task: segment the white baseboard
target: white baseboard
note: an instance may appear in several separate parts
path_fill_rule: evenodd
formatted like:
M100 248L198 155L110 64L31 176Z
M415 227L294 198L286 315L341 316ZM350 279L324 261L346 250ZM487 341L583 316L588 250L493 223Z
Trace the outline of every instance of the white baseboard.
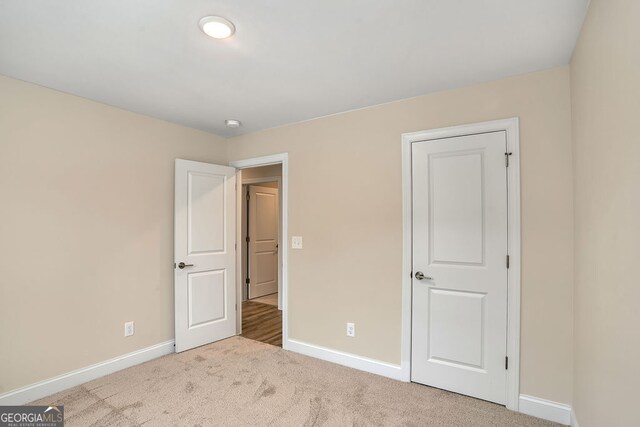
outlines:
M83 368L76 370L42 381L17 389L4 393L0 395L0 405L23 405L64 390L126 368L151 360L174 352L174 341L172 340L158 344L120 356Z
M572 410L571 406L531 396L521 394L519 398L519 412L536 417L566 425L571 425L572 414Z
M290 351L338 364L363 371L383 376L402 381L407 381L400 366L348 353L338 351L290 339L286 341L284 348Z
M102 362L4 393L0 395L0 405L22 405L115 372L174 352L174 341L170 340ZM290 339L285 342L284 348L290 351L371 373L402 381L407 381L407 376L401 366L302 342ZM569 405L559 403L527 395L519 395L519 411L529 415L571 426L578 427L578 423L574 412Z
M406 382L409 381L408 365L403 367L372 359L294 340L290 339L284 342L284 349L290 351L375 374ZM519 395L519 412L554 422L577 427L577 422L571 406L527 395Z

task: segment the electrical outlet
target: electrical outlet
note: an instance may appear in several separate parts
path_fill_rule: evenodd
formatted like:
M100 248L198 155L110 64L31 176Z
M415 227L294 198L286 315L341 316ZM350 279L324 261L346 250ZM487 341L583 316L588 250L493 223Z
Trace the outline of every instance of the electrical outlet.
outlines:
M134 322L132 321L130 322L126 322L124 325L124 336L126 337L134 335Z
M295 249L302 249L303 247L303 241L302 236L292 236L292 248Z
M355 324L353 323L347 323L346 332L347 336L351 337L355 337Z

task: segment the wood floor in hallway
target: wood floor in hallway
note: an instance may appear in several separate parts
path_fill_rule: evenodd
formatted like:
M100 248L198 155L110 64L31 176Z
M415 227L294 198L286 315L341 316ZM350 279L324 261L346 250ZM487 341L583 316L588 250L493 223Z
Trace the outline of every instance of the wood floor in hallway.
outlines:
M252 301L244 301L242 305L242 336L246 338L277 346L282 348L282 313L276 306Z

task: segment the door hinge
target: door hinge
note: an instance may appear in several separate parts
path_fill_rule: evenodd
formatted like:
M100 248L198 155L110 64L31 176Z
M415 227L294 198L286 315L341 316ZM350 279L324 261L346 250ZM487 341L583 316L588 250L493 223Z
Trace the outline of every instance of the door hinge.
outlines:
M508 356L505 356L505 370L508 370Z
M245 240L248 244L250 242L250 238L248 235L245 239Z
M509 162L510 164L509 158L513 153L511 152L505 152L505 166L508 167L509 167Z
M245 280L245 284L249 285L250 283L250 278L246 278Z
M411 270L410 274L410 278L413 278L413 273Z
M506 268L509 269L510 267L510 257L508 254L506 257Z
M250 199L250 194L248 191L246 194L246 200L249 201Z

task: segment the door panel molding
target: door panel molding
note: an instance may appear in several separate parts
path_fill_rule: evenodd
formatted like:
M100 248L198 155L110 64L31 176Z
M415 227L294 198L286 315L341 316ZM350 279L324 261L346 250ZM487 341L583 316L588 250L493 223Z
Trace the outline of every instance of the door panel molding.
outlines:
M519 121L518 117L402 134L403 224L403 253L402 318L401 379L408 382L411 378L411 346L412 272L412 145L416 142L502 131L506 132L507 149L509 154L509 166L506 170L508 183L508 237L507 248L510 259L507 273L508 283L507 355L509 359L509 367L506 380L506 408L519 411L520 334L521 255L520 194Z

